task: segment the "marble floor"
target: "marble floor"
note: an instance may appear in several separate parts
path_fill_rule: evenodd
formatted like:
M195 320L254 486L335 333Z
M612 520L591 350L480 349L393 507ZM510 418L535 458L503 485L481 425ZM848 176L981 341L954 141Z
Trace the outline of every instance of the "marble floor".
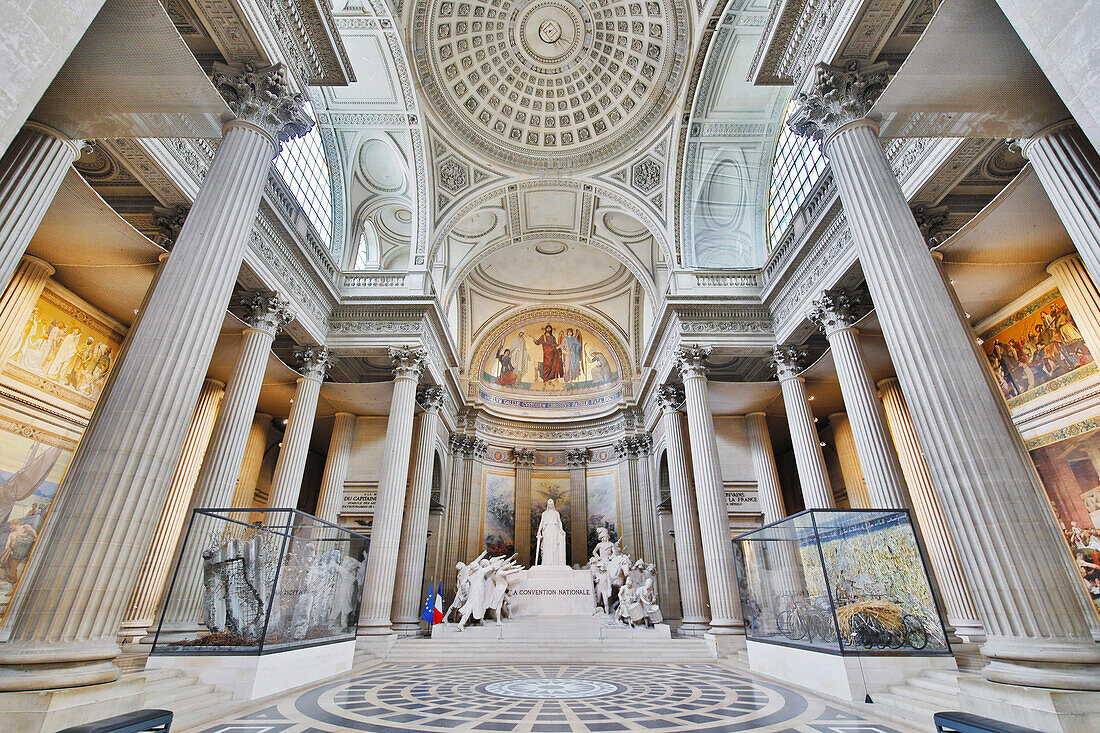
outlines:
M719 664L605 665L486 665L384 664L351 678L329 683L203 729L203 733L315 733L335 731L368 731L382 733L401 731L523 731L557 733L640 731L663 733L695 731L759 731L765 733L898 733L909 730L873 721L769 681L761 681Z

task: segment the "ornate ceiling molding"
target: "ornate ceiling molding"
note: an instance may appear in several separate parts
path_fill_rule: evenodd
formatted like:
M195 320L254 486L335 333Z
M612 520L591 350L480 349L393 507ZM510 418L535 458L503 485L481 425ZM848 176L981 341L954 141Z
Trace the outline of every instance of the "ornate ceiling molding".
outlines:
M419 0L414 7L410 31L413 54L425 94L447 129L498 162L524 170L573 169L597 165L633 148L639 139L647 138L678 92L683 76L688 48L688 18L685 4L643 0L535 0L526 3L509 0Z

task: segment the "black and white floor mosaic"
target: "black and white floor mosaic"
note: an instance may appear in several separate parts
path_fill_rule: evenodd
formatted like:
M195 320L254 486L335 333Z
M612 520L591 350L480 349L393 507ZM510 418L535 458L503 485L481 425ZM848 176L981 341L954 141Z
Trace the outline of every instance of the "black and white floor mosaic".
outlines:
M386 664L353 678L330 683L235 719L206 728L204 733L314 733L337 731L405 732L410 731L524 731L551 733L646 731L653 733L759 731L766 733L899 733L899 729L865 719L774 683L761 681L716 664L689 664L617 666L595 665L490 665L462 666Z

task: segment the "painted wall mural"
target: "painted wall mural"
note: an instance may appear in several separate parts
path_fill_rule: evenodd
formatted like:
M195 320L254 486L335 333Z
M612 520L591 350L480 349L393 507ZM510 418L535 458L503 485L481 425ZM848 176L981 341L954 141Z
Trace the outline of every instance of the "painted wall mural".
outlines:
M484 508L482 534L483 538L483 546L490 556L511 555L515 550L514 542L515 512L515 477L513 472L486 471L484 475Z
M604 527L609 530L612 541L619 538L618 499L618 469L596 472L591 470L586 477L587 511L587 543L590 554L598 541L596 534L597 528Z
M73 441L0 416L0 620L5 614L41 531L75 447Z
M66 294L47 287L40 297L28 320L23 326L20 341L13 353L7 355L4 372L20 382L36 388L90 411L101 392L120 349L123 334L113 326L85 309L79 301Z
M571 513L570 494L570 479L568 474L543 474L533 473L531 479L530 549L532 558L536 558L536 534L548 499L554 499L555 508L560 514L563 527L568 537L570 530L570 517ZM570 543L566 541L567 562L572 564Z
M1027 445L1046 491L1048 499L1083 582L1093 602L1094 608L1100 617L1100 418L1093 418L1028 441Z
M630 396L630 366L624 367L625 351L605 329L587 316L562 308L540 308L519 315L499 325L481 341L472 361L470 396L513 413L537 413L544 410L580 411L595 410L617 404L623 396Z
M1097 367L1058 290L1053 289L981 334L982 346L997 382L1011 408L1096 372Z

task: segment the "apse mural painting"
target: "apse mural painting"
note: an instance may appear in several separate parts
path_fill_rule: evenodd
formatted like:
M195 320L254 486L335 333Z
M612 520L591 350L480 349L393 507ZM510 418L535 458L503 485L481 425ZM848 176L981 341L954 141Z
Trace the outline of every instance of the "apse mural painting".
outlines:
M998 323L981 335L982 346L997 382L1011 408L1097 371L1093 356L1089 351L1059 291L1055 288Z
M24 569L36 545L75 446L70 440L0 417L0 619L6 613Z
M570 479L568 474L532 474L531 481L530 543L531 557L536 557L536 535L548 498L553 500L567 534L569 534L571 509L570 500ZM566 543L567 559L570 551L569 543Z
M488 552L489 556L510 555L514 552L515 500L515 478L513 472L503 473L486 471L484 482L483 548Z
M1070 553L1097 612L1100 617L1100 418L1094 418L1028 441L1027 445Z
M587 541L590 554L599 540L596 533L598 528L603 527L609 530L612 541L618 539L618 469L599 472L589 472L586 478L587 520Z
M43 292L22 329L20 339L12 354L7 355L4 372L21 382L50 393L88 410L93 407L101 392L121 346L122 334L94 314L88 312L79 302L48 288Z
M544 323L530 324L515 329L496 342L488 351L482 366L481 379L485 384L510 391L556 392L582 393L609 387L619 379L619 370L612 348L579 324L560 321L549 321Z

